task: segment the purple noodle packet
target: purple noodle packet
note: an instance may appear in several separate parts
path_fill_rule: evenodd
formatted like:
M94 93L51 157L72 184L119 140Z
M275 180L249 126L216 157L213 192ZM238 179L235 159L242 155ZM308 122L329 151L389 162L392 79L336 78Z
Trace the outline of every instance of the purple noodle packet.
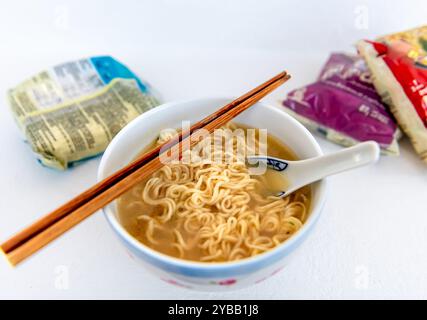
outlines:
M291 91L283 102L285 109L310 129L322 133L328 139L340 144L348 146L362 141L371 140L378 142L382 149L383 153L398 155L399 151L397 140L400 132L393 117L381 100L372 83L371 75L362 57L338 53L334 53L330 57L321 72L316 82L298 89Z

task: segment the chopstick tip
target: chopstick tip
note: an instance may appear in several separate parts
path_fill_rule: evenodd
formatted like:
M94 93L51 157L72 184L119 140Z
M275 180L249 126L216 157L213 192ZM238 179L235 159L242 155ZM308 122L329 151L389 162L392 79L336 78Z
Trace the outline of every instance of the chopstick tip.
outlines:
M5 260L7 261L10 266L11 267L13 268L17 265L13 263L9 258L8 254L4 251L3 246L0 246L0 252L3 257L4 255Z

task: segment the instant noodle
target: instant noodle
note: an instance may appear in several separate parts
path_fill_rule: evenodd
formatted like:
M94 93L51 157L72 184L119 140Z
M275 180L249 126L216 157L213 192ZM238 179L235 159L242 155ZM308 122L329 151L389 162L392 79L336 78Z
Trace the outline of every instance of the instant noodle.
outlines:
M375 140L381 147L383 153L396 155L399 153L397 138L400 133L393 117L381 100L372 83L371 74L362 58L358 56L337 53L333 53L320 73L317 81L311 84L290 92L283 102L285 109L307 127L326 136L326 138L342 145L349 146L362 141Z
M362 40L356 45L366 61L373 75L373 80L375 87L382 98L390 107L400 126L410 139L416 151L423 161L427 163L427 26L382 37L375 41Z

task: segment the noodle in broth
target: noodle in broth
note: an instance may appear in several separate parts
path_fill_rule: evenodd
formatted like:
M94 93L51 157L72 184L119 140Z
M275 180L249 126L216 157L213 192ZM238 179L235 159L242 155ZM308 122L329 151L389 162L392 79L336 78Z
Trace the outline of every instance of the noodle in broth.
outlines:
M284 198L272 196L268 185L272 184L271 175L251 176L245 162L235 156L233 152L231 163L214 163L207 161L186 164L180 163L166 165L145 181L134 187L118 199L118 209L120 221L130 234L148 247L171 256L194 261L215 262L233 261L253 256L268 251L285 241L300 228L307 218L311 196L311 188L307 186ZM267 136L267 153L271 156L292 160L296 159L293 153L272 136ZM171 138L174 132L163 132L156 143L162 143ZM246 127L230 123L226 127L230 129L242 128L246 132ZM229 137L233 139L233 150L238 148L238 137ZM253 148L259 148L259 142L256 138ZM214 153L219 151L214 148L213 138L211 147Z

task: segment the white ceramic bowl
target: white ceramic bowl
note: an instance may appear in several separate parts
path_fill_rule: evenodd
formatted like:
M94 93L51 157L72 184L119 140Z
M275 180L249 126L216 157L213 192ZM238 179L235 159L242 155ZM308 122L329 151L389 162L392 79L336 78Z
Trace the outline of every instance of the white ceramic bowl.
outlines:
M130 253L165 281L183 287L206 290L219 290L227 288L236 288L261 281L283 268L290 255L308 235L319 216L325 200L326 188L326 181L322 180L313 185L313 197L309 217L301 229L288 240L274 249L262 254L236 262L216 263L193 262L171 257L153 250L136 240L123 228L118 220L117 214L116 203L112 203L103 209L108 222ZM141 150L155 139L160 131L165 128L180 128L182 120L189 120L192 124L213 112L232 99L215 98L166 103L139 116L120 131L110 144L102 157L98 172L98 181L103 179L134 159ZM265 128L289 147L302 159L322 155L321 149L311 134L297 121L280 109L262 103L258 103L237 117L235 121L252 127Z

